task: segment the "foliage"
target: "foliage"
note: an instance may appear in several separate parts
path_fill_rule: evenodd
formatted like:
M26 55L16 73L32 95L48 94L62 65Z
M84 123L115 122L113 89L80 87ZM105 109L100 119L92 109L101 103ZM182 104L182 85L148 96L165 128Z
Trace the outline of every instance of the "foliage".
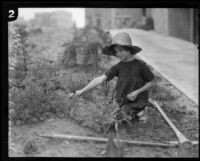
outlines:
M16 122L18 120L22 121L22 123L36 122L40 120L44 120L49 117L50 117L51 113L58 114L59 112L63 112L65 107L63 102L62 97L55 92L50 92L46 89L52 85L46 80L47 84L48 84L46 88L43 87L41 82L34 81L31 79L27 79L22 82L22 84L26 87L23 89L18 89L13 92L11 99L14 103L16 105L13 110L14 110L12 117L12 121Z
M61 58L60 57L60 62L65 68L78 65L80 62L79 61L79 57L76 56L79 55L84 55L83 58L83 64L80 65L85 69L91 66L90 70L93 70L97 72L102 66L99 65L101 60L103 60L101 51L102 47L108 42L108 38L110 41L110 35L105 32L99 28L93 28L86 26L85 28L81 29L77 29L75 32L74 38L69 42L64 45L65 49ZM110 57L106 57L107 60Z
M68 115L72 106L67 95L71 91L76 90L84 86L92 77L88 75L86 76L83 72L78 74L69 72L61 72L63 71L58 72L53 75L48 73L48 70L41 73L42 77L34 77L32 74L32 77L28 75L24 80L20 82L12 81L8 84L10 85L9 92L10 95L9 99L13 102L15 106L10 106L9 109L12 109L12 113L9 118L16 123L18 119L23 123L36 122L40 120L44 120L52 116L52 115L63 118L63 117ZM76 107L76 102L72 105ZM85 96L90 98L87 95Z
M110 119L112 108L108 107L109 105L102 104L102 102L96 102L97 98L101 95L103 97L104 93L99 88L94 91L100 91L98 95L93 92L89 92L84 94L83 98L76 98L71 100L68 98L68 94L73 91L81 88L84 86L96 76L82 71L76 72L69 70L61 70L56 72L50 77L46 70L46 74L40 74L44 77L32 77L28 75L24 80L20 82L10 83L9 93L11 93L9 98L14 104L9 106L10 112L10 120L16 125L26 124L30 123L34 123L39 121L43 121L51 117L65 118L69 117L81 123L85 126L95 129L97 131L105 130L105 129L111 121Z
M10 29L10 34L8 35L11 35L9 41L10 41L14 42L10 45L12 45L9 49L9 65L10 69L14 69L16 72L16 73L15 77L24 79L24 78L26 74L29 69L29 65L31 64L31 51L36 47L35 44L29 42L28 39L28 35L29 35L26 29L27 27L25 23L20 22L20 23L17 22L13 25L14 31L11 31Z

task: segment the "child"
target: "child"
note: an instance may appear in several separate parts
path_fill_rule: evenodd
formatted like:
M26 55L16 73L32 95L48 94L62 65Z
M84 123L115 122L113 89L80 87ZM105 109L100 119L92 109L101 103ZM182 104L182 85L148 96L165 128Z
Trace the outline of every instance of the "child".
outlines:
M139 46L133 46L131 39L128 33L117 33L112 39L112 43L109 45L103 48L102 53L105 55L114 56L118 57L121 61L115 65L105 72L102 76L98 77L93 80L86 86L82 89L70 94L70 97L83 95L81 94L91 89L104 82L104 81L108 81L112 80L116 76L118 78L115 89L115 98L121 110L127 114L133 117L137 116L138 113L145 109L148 102L148 95L147 90L154 85L154 76L146 64L134 56L142 50Z

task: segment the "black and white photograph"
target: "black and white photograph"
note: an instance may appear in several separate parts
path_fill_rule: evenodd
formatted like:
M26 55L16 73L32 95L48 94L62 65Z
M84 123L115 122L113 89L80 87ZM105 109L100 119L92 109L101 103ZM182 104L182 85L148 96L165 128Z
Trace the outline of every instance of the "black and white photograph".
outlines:
M199 152L199 47L199 8L150 8L85 7L64 7L18 7L16 20L7 21L8 41L8 124L8 158L13 157L84 158L106 158L110 157L131 158L199 158ZM14 17L16 11L11 9L8 12L8 18Z

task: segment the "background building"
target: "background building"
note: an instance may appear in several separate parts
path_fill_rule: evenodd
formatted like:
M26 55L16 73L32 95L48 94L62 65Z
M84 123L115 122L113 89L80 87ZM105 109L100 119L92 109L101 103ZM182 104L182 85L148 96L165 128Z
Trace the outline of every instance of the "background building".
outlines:
M86 24L89 24L93 26L98 26L104 29L130 28L135 28L136 26L135 24L143 25L145 18L150 17L153 21L153 30L156 32L167 36L171 36L185 40L198 44L199 40L198 34L199 32L199 28L198 9L190 8L134 8L130 9L122 8L86 8Z
M107 8L86 8L86 14L85 12L86 18L86 24L89 24L93 26L98 26L105 29L112 29L126 27L131 27L132 23L138 20L142 17L142 13L141 10L143 9L125 9Z
M60 28L64 28L62 29L68 28L72 28L74 23L72 19L72 16L70 12L62 11L56 11L52 12L36 13L34 18L30 20L30 27L33 28L43 27Z
M178 38L196 43L200 42L199 41L198 38L199 28L198 11L197 9L187 8L172 8L168 9L146 9L146 15L144 16L149 16L153 18L154 24L154 30L159 33L166 35L173 36Z

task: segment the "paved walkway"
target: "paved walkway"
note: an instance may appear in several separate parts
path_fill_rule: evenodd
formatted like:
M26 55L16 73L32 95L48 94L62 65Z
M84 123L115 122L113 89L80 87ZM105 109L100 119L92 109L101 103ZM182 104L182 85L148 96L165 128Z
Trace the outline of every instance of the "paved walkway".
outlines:
M199 60L197 47L193 44L189 42L171 37L158 34L152 31L149 32L141 30L135 29L121 29L119 30L114 30L110 31L112 35L118 32L125 32L129 33L132 39L133 44L142 47L143 51L138 54L142 59L152 66L180 90L198 105L198 66Z

